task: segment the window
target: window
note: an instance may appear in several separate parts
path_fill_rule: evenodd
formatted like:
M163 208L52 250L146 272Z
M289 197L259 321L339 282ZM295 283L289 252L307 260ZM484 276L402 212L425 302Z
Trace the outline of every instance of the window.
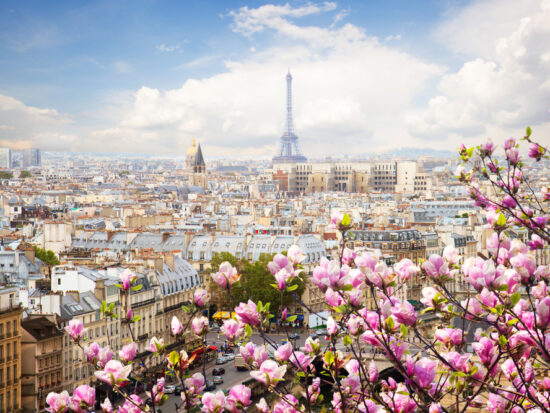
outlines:
M61 285L61 278L58 278L57 282L58 280L58 285Z

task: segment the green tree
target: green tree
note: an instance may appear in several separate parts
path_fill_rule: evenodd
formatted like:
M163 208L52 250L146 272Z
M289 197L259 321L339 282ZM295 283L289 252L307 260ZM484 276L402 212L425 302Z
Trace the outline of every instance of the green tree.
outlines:
M264 303L271 303L270 312L277 315L281 305L287 306L295 300L294 295L300 298L305 289L305 282L300 276L293 278L288 285L297 285L297 288L291 293L285 292L282 303L280 291L271 285L275 283L275 279L268 269L267 265L272 259L274 255L266 254L261 254L259 260L254 262L243 261L240 269L241 277L240 281L233 286L232 293L237 302L247 302L249 299L255 302L261 301Z
M28 171L24 170L20 172L19 178L23 178L23 179L32 177L32 174Z
M43 249L37 246L34 246L35 256L46 264L50 266L59 265L59 260L53 251Z
M13 174L11 172L7 171L0 171L0 179L9 179L13 178Z
M222 252L220 253L214 253L210 262L211 266L211 272L215 273L219 270L219 266L225 261L229 262L233 266L239 268L240 262L235 256L228 252Z

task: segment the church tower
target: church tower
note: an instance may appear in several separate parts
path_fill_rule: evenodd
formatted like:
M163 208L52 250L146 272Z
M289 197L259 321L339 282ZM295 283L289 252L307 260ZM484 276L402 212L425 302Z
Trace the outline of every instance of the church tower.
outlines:
M186 167L191 173L190 185L195 186L200 186L206 189L208 188L208 184L206 166L203 156L201 147L199 142L198 146L194 138L193 138L191 147L188 150L186 154Z

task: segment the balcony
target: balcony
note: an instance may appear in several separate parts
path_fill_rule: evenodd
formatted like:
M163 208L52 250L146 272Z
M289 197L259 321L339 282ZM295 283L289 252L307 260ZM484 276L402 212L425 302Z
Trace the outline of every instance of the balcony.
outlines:
M12 337L12 333L11 332L7 332L6 334L6 338L11 338Z
M146 333L147 334L143 334L137 337L137 340L140 341L146 340L148 338L148 334Z

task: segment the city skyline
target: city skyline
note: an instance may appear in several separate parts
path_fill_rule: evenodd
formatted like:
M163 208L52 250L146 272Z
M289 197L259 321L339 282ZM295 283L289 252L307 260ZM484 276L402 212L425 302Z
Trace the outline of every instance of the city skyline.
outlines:
M294 78L294 114L303 154L310 157L383 151L403 147L455 150L462 140L469 144L490 137L498 143L511 135L519 136L528 123L543 142L550 140L549 89L550 76L549 37L550 1L520 1L422 2L412 6L403 1L381 4L357 2L276 2L272 3L214 2L202 6L189 2L122 3L94 2L86 5L3 2L0 54L2 79L0 83L0 145L14 149L37 147L47 151L119 152L183 154L194 136L202 143L207 157L234 156L270 158L277 148L286 117L284 79L289 67Z

